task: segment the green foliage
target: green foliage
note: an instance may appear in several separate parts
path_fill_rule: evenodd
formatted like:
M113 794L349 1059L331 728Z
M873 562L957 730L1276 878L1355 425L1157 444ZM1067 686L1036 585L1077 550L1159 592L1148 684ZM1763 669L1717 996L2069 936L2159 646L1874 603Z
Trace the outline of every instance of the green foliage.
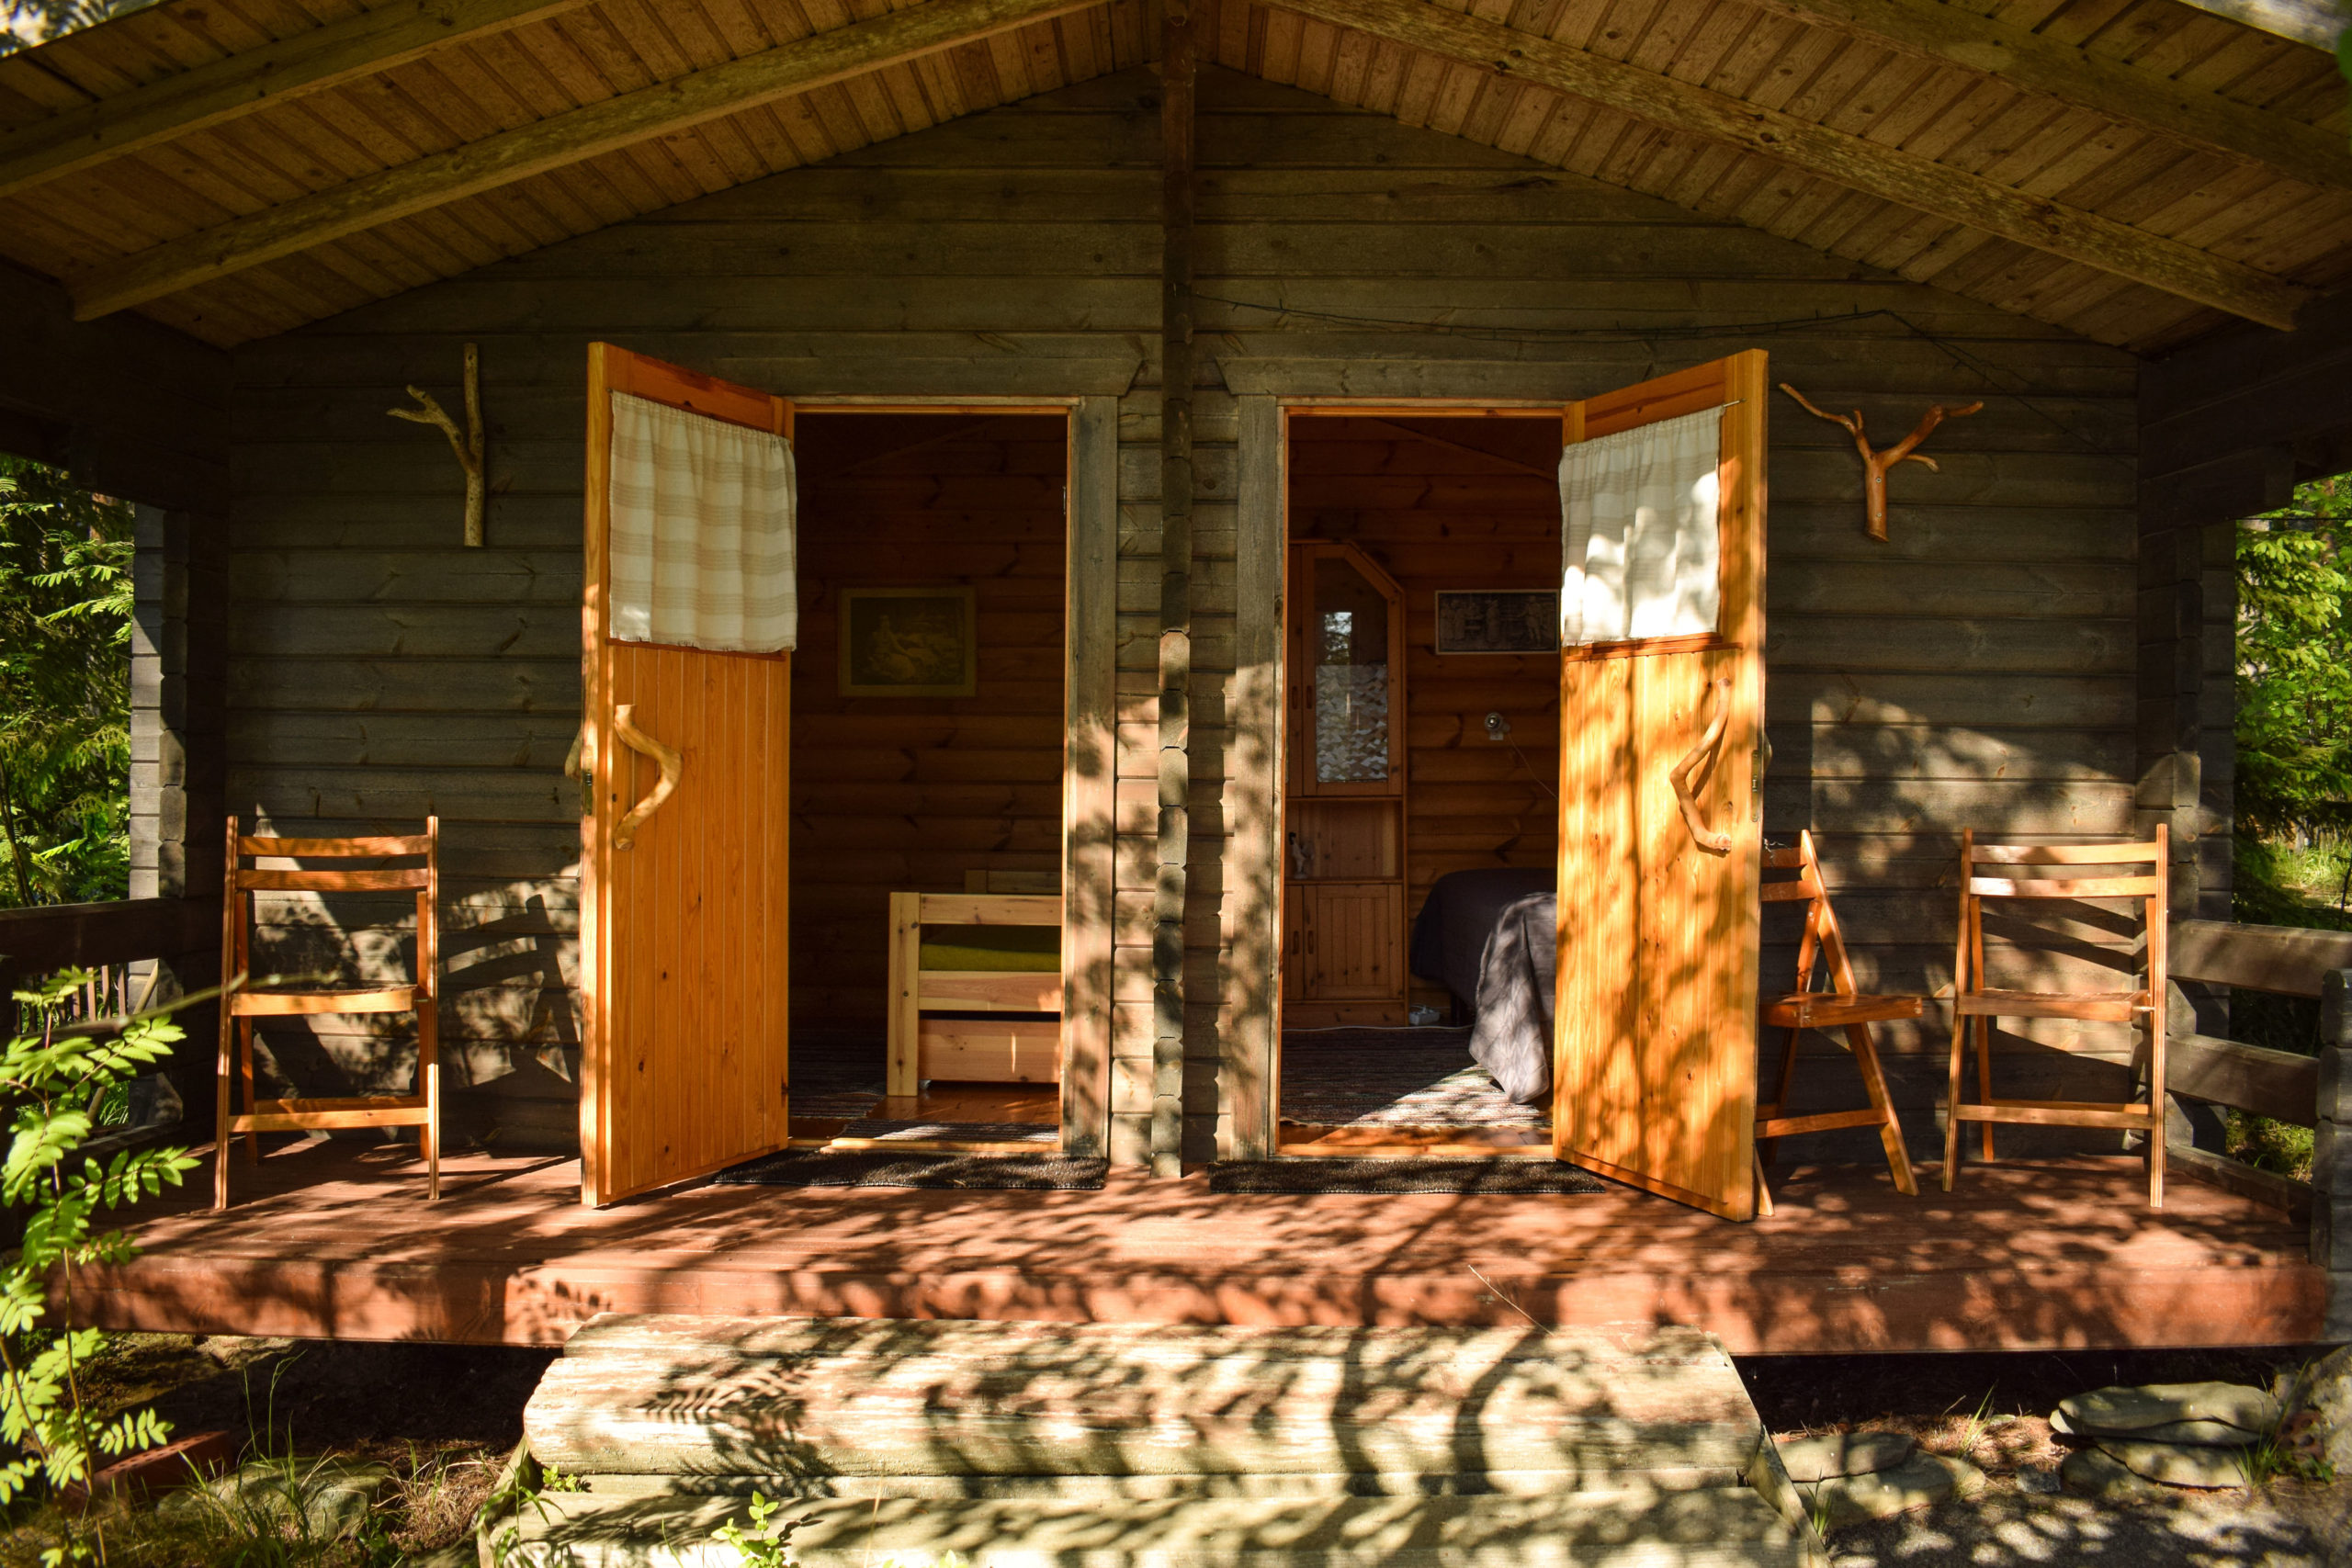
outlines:
M5 18L6 28L0 28L0 52L30 46L115 16L144 7L155 0L0 0L0 18Z
M2344 548L2352 533L2352 478L2333 478L2300 486L2292 508L2242 524L2236 537L2237 813L2242 827L2270 842L2340 837L2352 826L2352 564Z
M60 1290L67 1325L74 1315L76 1273L85 1266L127 1261L137 1249L126 1232L96 1232L93 1216L175 1186L197 1162L182 1149L121 1150L104 1163L87 1157L74 1169L72 1157L96 1129L94 1110L166 1056L183 1032L163 1013L140 1014L119 1026L58 1027L69 997L91 976L70 969L14 997L38 1028L9 1042L0 1060L0 1098L14 1106L11 1144L0 1170L0 1201L24 1213L22 1248L0 1271L0 1434L20 1456L0 1463L0 1503L9 1502L41 1479L56 1490L87 1481L100 1462L160 1445L169 1429L148 1409L96 1419L85 1401L79 1373L107 1342L103 1331L85 1328L44 1329L52 1283ZM51 1566L107 1560L103 1522L92 1522L87 1539L72 1524L42 1561Z
M730 1520L713 1532L716 1541L735 1551L747 1568L791 1568L794 1562L788 1551L788 1538L800 1521L774 1519L782 1505L770 1502L755 1489L748 1507L752 1526L749 1531ZM963 1568L959 1559L956 1568Z
M86 494L56 470L25 460L0 457L0 906L117 899L128 891L129 660L132 602L132 511L127 504Z

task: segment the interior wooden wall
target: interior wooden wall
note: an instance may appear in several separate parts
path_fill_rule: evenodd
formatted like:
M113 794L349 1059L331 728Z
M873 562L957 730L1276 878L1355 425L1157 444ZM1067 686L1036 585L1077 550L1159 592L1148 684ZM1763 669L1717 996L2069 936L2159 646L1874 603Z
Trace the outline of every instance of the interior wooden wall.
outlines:
M1439 589L1555 588L1559 578L1560 510L1556 472L1562 441L1558 418L1392 420L1293 415L1287 427L1291 536L1352 543L1395 578L1406 597L1407 931L1437 878L1452 871L1500 866L1549 867L1555 864L1559 674L1555 655L1439 655L1435 649L1435 593ZM1415 976L1412 1002L1447 1008L1446 989ZM1500 710L1512 728L1507 745L1486 739L1485 715Z
M888 896L892 890L961 891L967 869L1055 872L1061 852L1068 422L1057 416L866 415L802 412L795 439L801 502L798 567L802 622L793 680L791 1008L796 1029L881 1031L886 1016ZM838 692L838 592L847 587L971 585L978 607L978 689L971 698L843 696Z
M1158 83L1136 71L1046 95L567 241L235 352L229 802L322 833L443 815L450 861L448 1052L460 1079L537 1109L500 1111L502 1128L568 1122L578 787L560 772L577 725L583 349L594 337L789 394L1109 396L1120 399L1119 723L1114 1153L1140 1150L1149 1106L1149 899L1156 866ZM1572 399L1750 346L1826 407L1861 408L1881 440L1907 430L1928 402L1989 399L1895 477L1892 539L1866 538L1851 443L1776 394L1771 406L1768 829L1819 830L1870 982L1931 991L1950 976L1950 866L1958 828L2066 834L2128 828L2133 800L2135 362L2129 355L1761 233L1306 94L1212 70L1202 78L1195 657L1185 1110L1193 1155L1214 1150L1235 1010L1258 1005L1227 961L1250 920L1227 874L1232 838L1272 831L1250 795L1251 739L1233 729L1238 395ZM411 382L450 397L465 342L480 342L492 488L487 549L459 546L459 476L437 434L385 418ZM1930 1140L1941 1021L1895 1042L1900 1093ZM274 930L348 946L334 910L289 898ZM1792 956L1773 927L1767 977ZM1851 1091L1842 1069L1819 1076L1825 1097Z

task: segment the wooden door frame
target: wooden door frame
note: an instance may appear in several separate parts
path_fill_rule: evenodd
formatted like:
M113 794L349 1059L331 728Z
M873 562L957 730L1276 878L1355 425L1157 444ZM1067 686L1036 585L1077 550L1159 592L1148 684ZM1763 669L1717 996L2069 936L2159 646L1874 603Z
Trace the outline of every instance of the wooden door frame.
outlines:
M1568 399L1381 398L1247 393L1238 396L1239 425L1237 457L1236 668L1227 708L1233 735L1227 767L1227 808L1232 825L1227 864L1235 896L1224 931L1223 990L1231 1021L1220 1037L1218 1154L1224 1159L1261 1160L1278 1157L1283 894L1283 826L1286 808L1285 659L1288 546L1287 464L1291 417L1560 418Z
M1114 815L1116 757L1117 398L851 396L794 398L795 414L1052 415L1065 418L1068 446L1065 490L1065 750L1062 772L1063 1004L1061 1016L1060 1147L1071 1156L1101 1157L1109 1144L1114 901Z

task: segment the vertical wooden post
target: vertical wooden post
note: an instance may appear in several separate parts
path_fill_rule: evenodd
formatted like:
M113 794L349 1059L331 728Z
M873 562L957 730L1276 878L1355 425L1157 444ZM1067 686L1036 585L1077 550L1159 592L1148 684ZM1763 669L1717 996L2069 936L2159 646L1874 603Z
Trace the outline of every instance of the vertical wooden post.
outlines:
M1159 651L1158 872L1154 895L1152 1106L1148 1144L1155 1175L1181 1175L1182 1134L1185 929L1188 875L1193 507L1194 481L1192 439L1194 96L1197 67L1188 0L1171 0L1165 11L1162 57L1163 222L1161 400L1161 584Z
M2352 1339L2352 969L2330 971L2323 976L2321 1043L2312 1181L2314 1190L2311 1226L2312 1261L2328 1271L2329 1291L2320 1338L2330 1341Z

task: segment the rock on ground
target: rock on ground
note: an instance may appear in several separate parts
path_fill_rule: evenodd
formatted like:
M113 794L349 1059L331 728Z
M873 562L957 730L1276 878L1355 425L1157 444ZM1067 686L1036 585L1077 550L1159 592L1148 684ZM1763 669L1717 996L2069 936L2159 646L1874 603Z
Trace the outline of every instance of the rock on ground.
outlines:
M1791 1480L1803 1484L1840 1477L1868 1474L1891 1469L1909 1459L1917 1446L1914 1439L1906 1434L1883 1432L1853 1432L1824 1434L1781 1440L1776 1445Z
M2160 1442L2243 1444L2277 1429L2282 1414L2279 1401L2267 1391L2246 1385L2211 1382L2105 1388L2063 1400L2050 1420L2054 1430L2076 1436L2133 1438Z
M1809 1510L1825 1519L1829 1529L1894 1516L1956 1497L1965 1499L1982 1493L1986 1483L1983 1472L1966 1461L1917 1452L1903 1463L1878 1472L1835 1477L1797 1488Z
M2312 1367L2300 1380L2294 1402L2298 1408L2312 1410L2320 1416L2323 1425L2322 1453L2340 1475L2352 1476L2352 1346L2342 1347Z
M356 1531L391 1476L386 1465L335 1460L281 1459L250 1461L234 1472L171 1495L162 1506L168 1512L212 1507L237 1520L266 1521L288 1531L298 1540L322 1543L345 1539Z

